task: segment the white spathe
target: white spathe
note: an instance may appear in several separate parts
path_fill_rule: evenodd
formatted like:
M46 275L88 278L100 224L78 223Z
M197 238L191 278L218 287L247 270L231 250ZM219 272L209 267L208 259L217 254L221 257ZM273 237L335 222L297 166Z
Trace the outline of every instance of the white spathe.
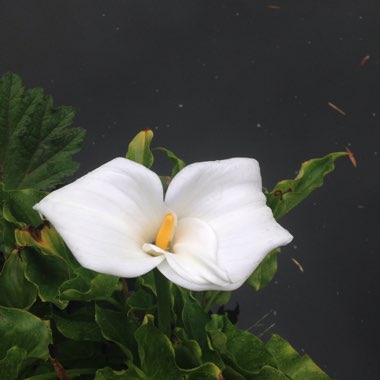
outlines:
M70 184L51 193L33 207L52 223L82 266L95 271L122 277L135 277L146 273L156 267L171 281L185 288L193 290L233 290L241 286L269 252L275 248L288 244L293 237L276 222L263 194L259 165L256 160L248 158L235 158L218 161L196 163L186 167L173 178L164 197L161 181L155 173L141 165L124 158L116 158ZM167 212L175 215L177 222L171 242L170 253L153 244Z

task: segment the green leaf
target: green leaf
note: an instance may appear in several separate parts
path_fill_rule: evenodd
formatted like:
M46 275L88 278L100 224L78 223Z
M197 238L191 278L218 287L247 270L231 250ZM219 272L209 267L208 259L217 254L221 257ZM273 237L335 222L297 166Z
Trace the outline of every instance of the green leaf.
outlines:
M175 352L175 359L178 366L185 369L189 369L200 366L202 363L202 352L200 347L198 343L194 340L184 340L177 336L172 337L173 345Z
M221 371L214 363L206 363L196 368L186 370L178 367L175 361L175 354L174 349L168 337L155 327L152 315L147 315L144 320L143 324L137 329L135 335L138 346L142 370L145 374L147 379L192 379L217 380L221 378Z
M321 158L313 159L307 161L302 164L298 174L294 180L283 180L278 183L271 192L267 193L267 204L272 210L275 218L279 219L300 203L303 200L307 197L317 188L322 186L326 175L334 170L334 164L337 159L343 156L347 156L348 152L335 152Z
M164 153L171 161L173 164L173 168L171 174L172 179L176 174L186 166L185 162L179 158L171 151L163 147L159 147L154 149Z
M37 287L39 298L44 302L50 302L62 310L68 305L68 301L64 301L60 299L60 288L63 283L70 279L70 272L69 268L63 259L57 256L47 255L38 250L29 248L21 250L21 254L23 259L26 264L25 273L26 278Z
M94 380L142 380L146 379L145 375L138 369L136 368L130 369L132 368L128 368L128 370L115 371L112 369L108 367L107 367L97 371Z
M147 129L138 133L133 139L129 145L127 155L126 153L126 158L141 164L149 168L153 165L154 158L151 150L150 145L154 135L152 130Z
M5 379L10 380L17 379L18 375L21 371L23 362L27 356L27 352L23 349L16 346L10 348L7 352L5 357L0 361L0 379Z
M155 295L157 295L155 281L153 271L151 271L143 275L138 277L136 282L137 288L142 288L150 290L151 293Z
M277 271L277 257L280 252L279 247L270 252L264 259L251 276L247 279L246 283L252 287L257 291L258 291L267 286L271 282Z
M135 339L133 334L140 324L126 314L126 312L115 311L96 305L95 312L95 320L99 327L104 338L109 341L113 342L118 345L128 358L137 357L137 348Z
M79 263L75 259L58 233L47 220L36 227L29 225L25 227L16 229L15 232L16 242L19 247L32 247L46 255L55 257L64 261L71 268L76 268L80 267Z
M287 375L291 380L331 380L331 378L320 369L312 360L308 355L300 356L289 343L278 335L273 335L266 345L266 347L273 356L276 362L276 367Z
M119 278L114 276L104 274L100 274L81 267L75 270L76 277L65 282L60 286L61 300L78 301L107 301L113 304L116 302L112 297L113 293L121 289Z
M114 350L112 343L88 341L82 341L64 340L54 344L54 350L57 358L65 369L74 368L93 368L93 373L96 373L96 368L100 368L117 365L116 362L121 364L122 360L120 356L120 352ZM110 363L110 359L114 361L114 363Z
M70 379L92 380L96 370L95 368L76 368L74 369L65 369L66 374L69 380ZM25 380L57 380L57 374L54 370L54 372L43 372L43 373L26 378ZM50 367L51 369L51 364ZM93 376L88 376L91 375Z
M25 277L37 286L39 296L43 302L51 302L61 309L63 309L67 306L68 302L60 298L61 295L60 290L61 285L72 278L78 276L74 271L80 267L55 229L46 221L37 227L29 226L21 228L17 228L15 232L16 242L19 247L25 247L22 251L22 256L26 264Z
M26 311L12 308L0 307L0 334L1 338L0 351L0 368L5 370L5 368L14 368L18 374L28 366L32 365L40 360L46 361L49 357L48 346L52 341L51 332L48 322L43 321ZM12 377L2 376L0 378L12 380Z
M289 380L289 377L287 376L281 371L273 367L269 366L264 366L257 375L252 375L252 380Z
M225 305L230 301L231 297L231 292L227 291L208 291L204 292L204 303L205 305L204 310L208 311L213 305L217 305L221 306Z
M246 331L240 330L233 325L226 316L217 315L213 314L211 320L206 327L211 346L220 354L225 362L238 372L244 375L249 375L257 373L266 365L275 365L274 359L267 349L262 341L254 335Z
M145 316L143 324L137 329L135 335L141 363L141 369L146 375L148 379L180 379L181 372L175 363L174 354L174 350L170 341L166 335L162 333L159 329L155 327L153 320L153 316L149 315Z
M15 230L16 226L12 223L8 222L3 218L1 218L2 224L1 229L2 235L0 239L1 251L2 252L3 252L5 257L7 257L16 249Z
M95 320L95 312L94 303L88 305L84 305L72 312L54 312L52 319L55 321L57 329L63 336L76 341L82 341L86 340L95 341L102 341L103 338L99 327Z
M0 305L7 307L25 309L29 309L36 299L37 295L37 291L35 286L25 278L24 272L25 270L25 264L18 253L19 252L14 252L5 261L0 277Z
M44 197L47 193L40 192L33 190L25 189L27 190L2 191L2 197L3 201L2 214L0 222L2 225L2 232L0 238L0 244L4 253L9 254L14 250L16 245L15 238L15 230L16 226L21 227L25 227L29 224L33 226L39 225L42 221L38 213L32 209L32 206Z
M128 297L127 301L127 305L128 305L130 309L130 313L132 312L134 316L142 314L153 314L156 309L156 305L152 293L143 288L139 288L132 295Z
M30 225L36 227L42 223L42 220L38 213L32 207L48 194L46 193L28 189L21 190L5 191L3 193L4 198L3 215L7 221L15 224L20 227L24 227Z
M202 360L214 362L218 367L222 368L224 364L218 355L214 352L210 350L206 330L206 326L210 320L208 313L204 311L198 300L195 299L189 290L176 286L172 286L175 292L174 296L175 302L175 311L178 319L178 325L184 327L189 339L197 341L202 350Z
M74 117L74 110L69 107L54 108L52 98L44 95L42 90L37 88L25 91L21 78L17 74L7 73L0 80L0 162L2 169L0 177L6 190L31 188L38 190L47 190L60 183L66 177L73 174L78 169L78 164L72 161L72 155L79 151L85 133L83 129L70 127Z

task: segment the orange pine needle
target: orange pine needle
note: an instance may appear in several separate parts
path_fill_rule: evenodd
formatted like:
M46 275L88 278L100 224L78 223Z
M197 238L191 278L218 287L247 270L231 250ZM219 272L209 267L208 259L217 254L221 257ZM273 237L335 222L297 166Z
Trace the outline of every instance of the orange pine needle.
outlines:
M357 165L357 161L352 151L347 147L346 146L346 150L348 154L348 158L349 158L352 164L356 169Z
M370 57L370 55L368 54L364 56L360 62L360 66L362 67L369 61Z
M292 257L293 258L291 258L294 263L303 274L304 272L304 270L302 266L296 259Z
M342 109L338 107L334 104L332 102L328 102L328 105L333 109L339 113L344 116L346 116L346 112L342 110Z

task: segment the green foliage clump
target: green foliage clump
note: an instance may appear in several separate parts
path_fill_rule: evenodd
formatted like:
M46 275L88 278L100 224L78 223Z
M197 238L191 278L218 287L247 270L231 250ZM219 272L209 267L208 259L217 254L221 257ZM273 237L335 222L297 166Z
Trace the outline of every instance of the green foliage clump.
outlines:
M52 99L44 95L41 89L25 90L19 77L13 74L7 74L0 79L0 203L0 240L2 257L0 263L0 378L10 380L90 379L103 380L193 379L260 380L328 380L329 378L307 355L301 356L281 337L274 335L266 343L250 332L238 329L224 313L215 314L210 311L214 305L224 306L229 300L230 292L192 292L169 283L170 303L166 311L172 322L167 331L160 329L159 300L155 275L151 272L137 279L131 291L126 280L84 269L77 262L53 227L33 210L32 206L44 197L49 189L60 184L64 178L74 173L78 165L72 161L72 155L78 151L84 136L83 130L71 127L75 111L68 107L53 108ZM334 160L346 154L339 152L303 163L298 176L293 180L280 181L266 196L276 218L283 216L323 183L323 178L334 169ZM153 131L141 131L129 145L127 157L150 167L154 158L150 146L153 136ZM271 252L248 280L248 284L258 291L268 284L276 274L278 250ZM172 177L186 164L172 152L164 148L157 148L173 162ZM162 177L165 185L171 177Z

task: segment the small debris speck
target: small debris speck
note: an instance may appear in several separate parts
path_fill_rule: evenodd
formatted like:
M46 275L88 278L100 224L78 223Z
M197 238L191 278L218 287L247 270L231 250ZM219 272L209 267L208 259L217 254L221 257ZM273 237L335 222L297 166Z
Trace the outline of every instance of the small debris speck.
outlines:
M183 108L185 106L182 104L178 104L179 109L180 108Z
M101 16L104 17L106 16L106 13L102 13Z
M262 126L262 124L261 123L257 123L256 127L259 128L263 127Z

